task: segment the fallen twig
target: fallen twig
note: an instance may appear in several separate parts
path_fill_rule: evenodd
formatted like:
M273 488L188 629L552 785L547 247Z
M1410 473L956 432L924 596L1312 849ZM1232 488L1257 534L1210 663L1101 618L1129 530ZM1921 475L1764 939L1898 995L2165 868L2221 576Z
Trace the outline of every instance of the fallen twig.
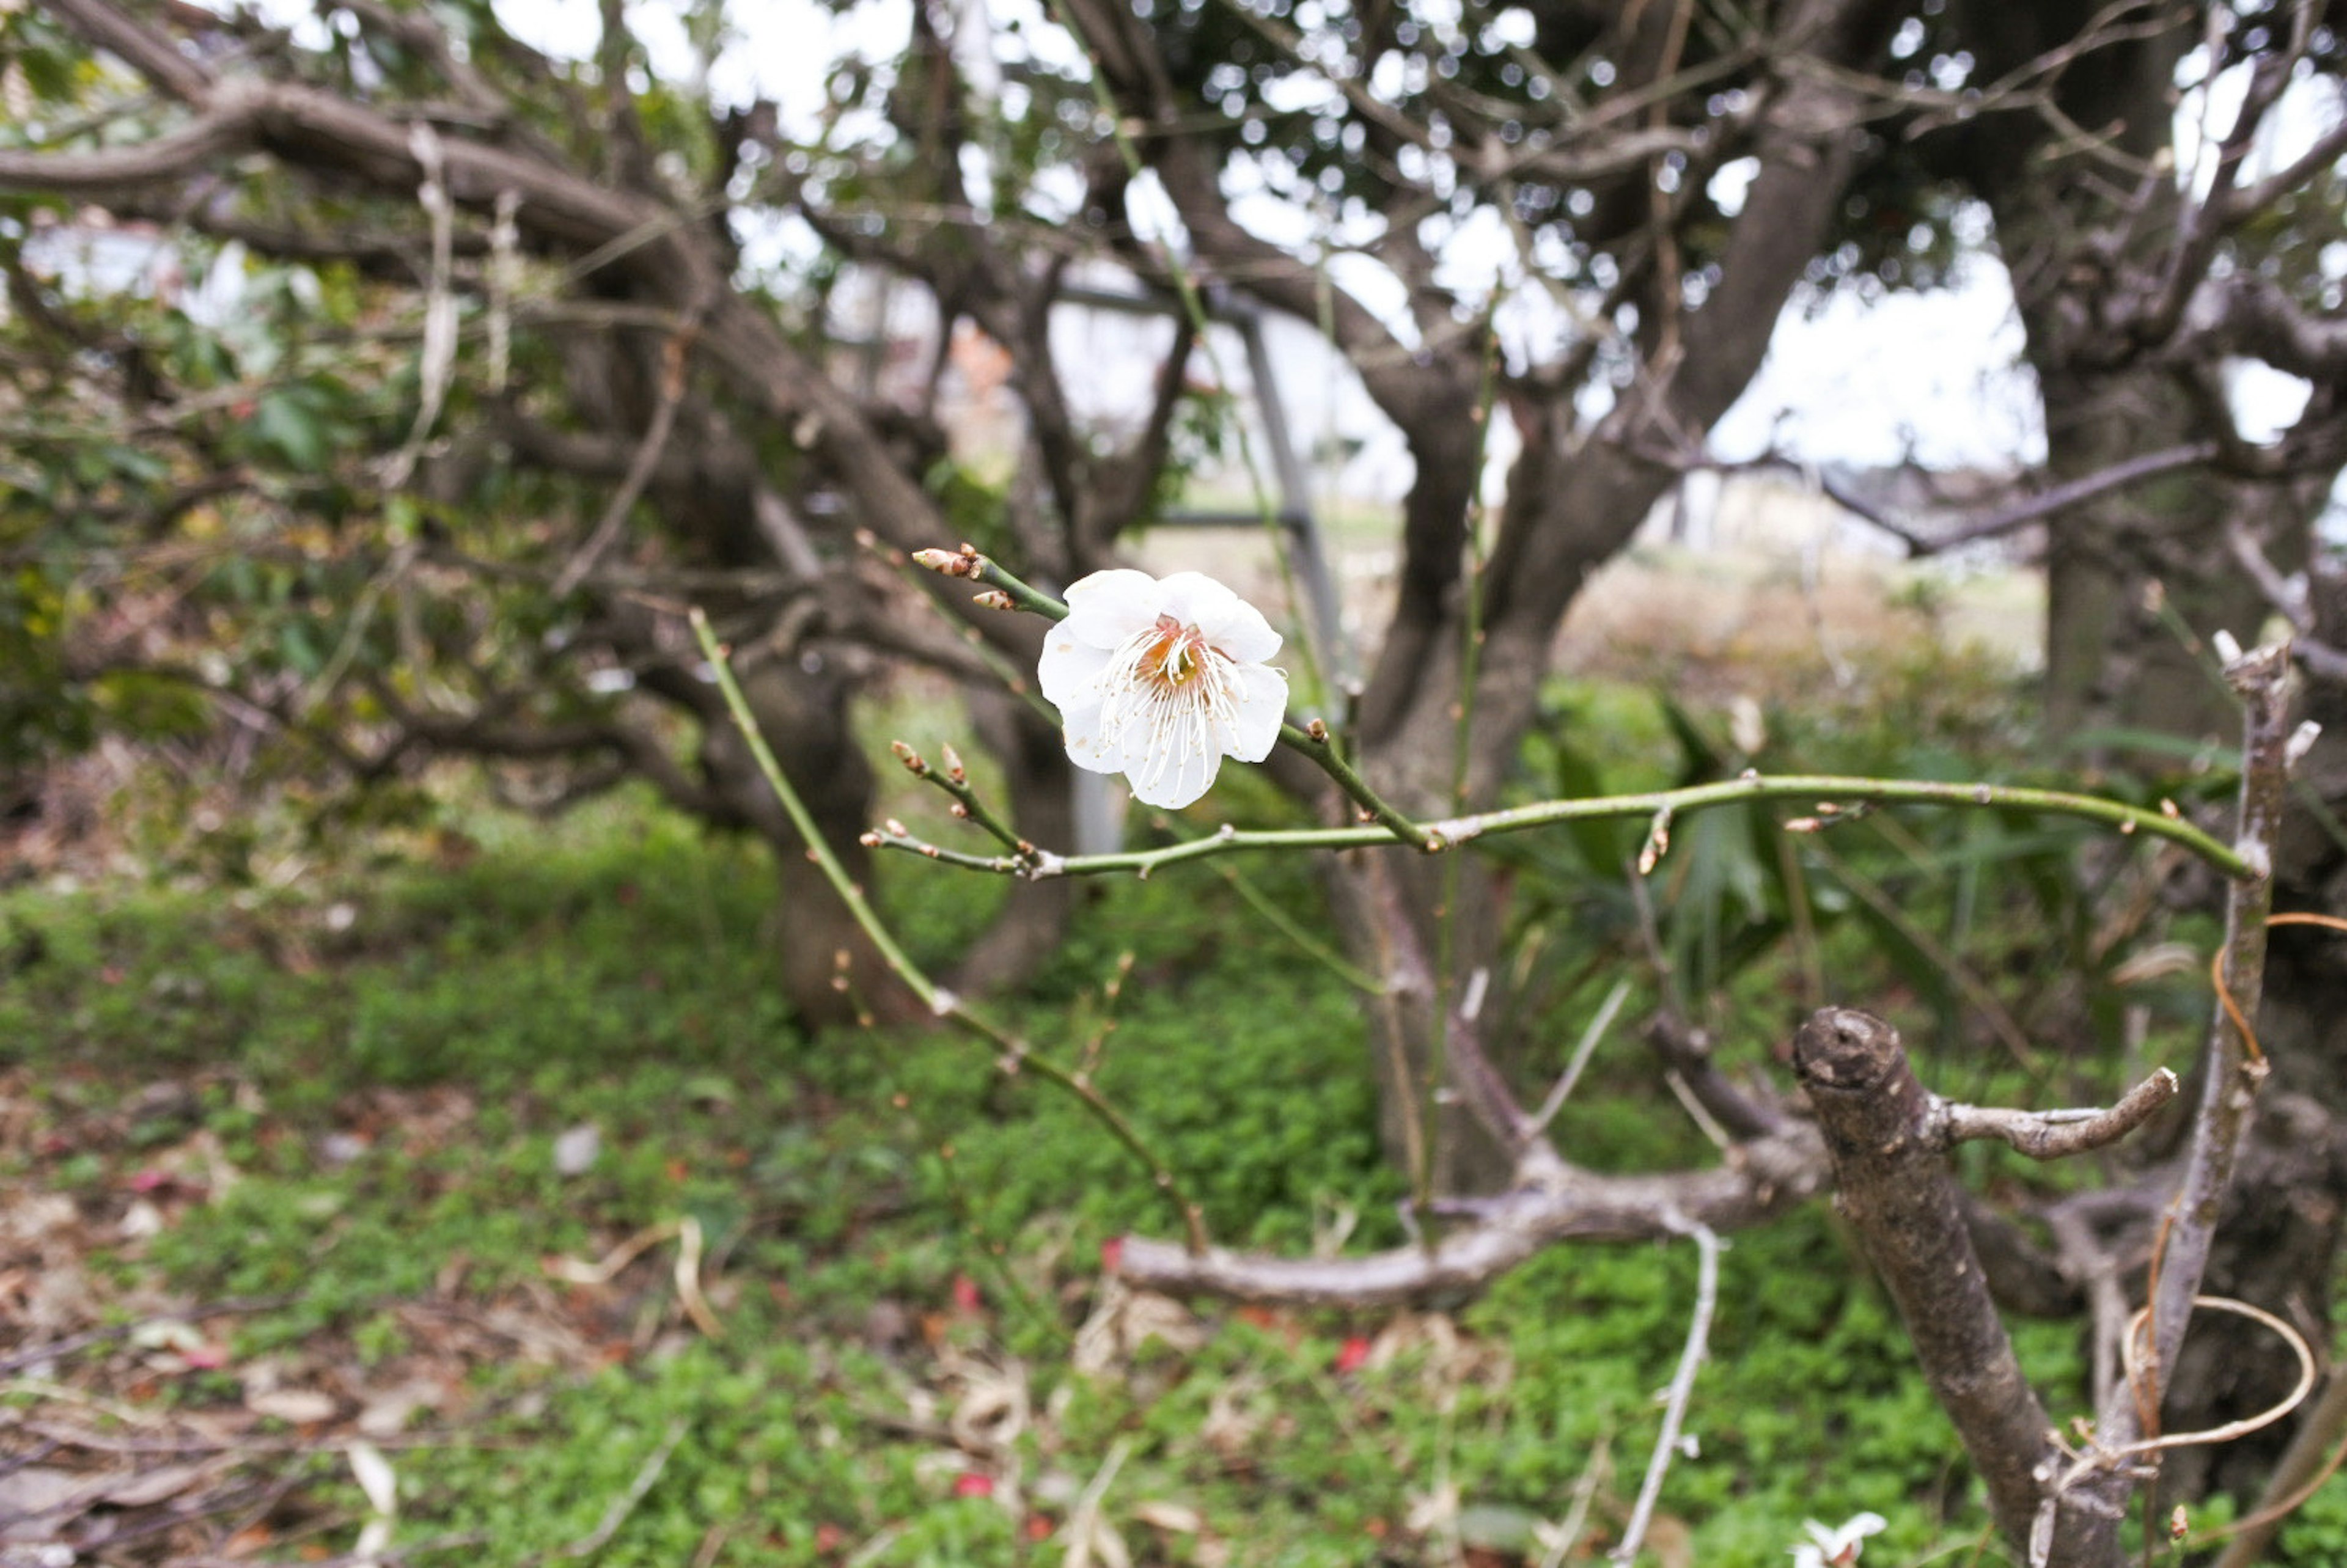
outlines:
M1614 1562L1627 1563L1635 1560L1641 1547L1674 1453L1680 1448L1680 1432L1696 1374L1706 1353L1709 1328L1717 1300L1720 1240L1709 1228L1673 1214L1665 1215L1665 1223L1693 1239L1700 1249L1696 1300L1686 1344L1665 1398L1664 1419L1633 1512L1620 1544L1609 1554Z

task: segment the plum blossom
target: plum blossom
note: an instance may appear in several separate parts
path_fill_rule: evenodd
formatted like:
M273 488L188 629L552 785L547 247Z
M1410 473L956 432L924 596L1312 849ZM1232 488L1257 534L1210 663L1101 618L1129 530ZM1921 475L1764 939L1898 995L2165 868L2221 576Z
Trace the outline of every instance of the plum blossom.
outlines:
M1266 665L1284 641L1259 612L1224 585L1198 572L1180 572L1160 579L1135 569L1095 571L1067 589L1068 617L1048 635L1038 670L1043 695L1061 712L1067 753L1077 765L1098 774L1123 773L1137 800L1167 809L1184 807L1205 794L1225 755L1256 763L1270 753L1288 700L1286 674Z
M1864 1511L1838 1526L1829 1528L1813 1521L1804 1521L1804 1528L1812 1540L1790 1548L1796 1568L1850 1568L1859 1561L1864 1539L1887 1528L1887 1521L1880 1514Z

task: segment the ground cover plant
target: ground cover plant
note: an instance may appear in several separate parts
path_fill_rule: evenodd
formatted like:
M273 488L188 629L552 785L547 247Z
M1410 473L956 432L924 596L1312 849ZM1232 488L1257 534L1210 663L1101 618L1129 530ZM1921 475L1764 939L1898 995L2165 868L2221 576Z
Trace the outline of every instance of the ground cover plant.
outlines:
M1695 1268L1684 1247L1557 1250L1446 1312L1184 1308L1116 1284L1102 1250L1160 1214L1116 1143L1074 1104L1005 1081L967 1044L922 1030L805 1033L775 1000L755 846L705 833L634 796L542 828L471 807L386 876L314 875L292 888L19 887L6 895L6 1279L36 1354L6 1358L9 1476L48 1478L52 1529L116 1559L347 1557L378 1518L351 1450L379 1452L398 1483L389 1550L538 1560L962 1563L1092 1560L1258 1563L1565 1562L1618 1533L1657 1424ZM1039 1047L1076 1058L1102 1040L1101 1082L1163 1145L1226 1242L1290 1251L1398 1240L1400 1178L1381 1162L1356 992L1293 940L1329 941L1296 869L1260 866L1246 890L1302 926L1286 932L1219 877L1102 886L1070 943L1010 1016ZM1882 1294L1846 1285L1854 1241L1818 1204L1727 1249L1692 1455L1672 1468L1650 1543L1667 1562L1779 1563L1807 1520L1883 1514L1869 1561L1988 1552L1971 1482ZM1980 764L2011 687L1992 670L1963 691L1919 661L1859 708L1797 717L1820 765L1850 766L1918 743L1908 719L1927 682L1946 721L1922 740ZM1571 1147L1607 1167L1665 1169L1701 1154L1704 1136L1640 1068L1609 1050L1595 1068L1608 1091L1567 1108ZM1604 708L1617 743L1568 731L1601 779L1659 785L1687 764L1668 698L1598 684L1554 692L1559 715ZM1949 878L1918 847L1850 839L1849 860L1898 886L2016 1009L2067 1005L1962 930ZM1618 936L1598 910L1619 879L1532 859L1519 869L1563 971ZM928 866L883 889L921 959L950 955L985 912L934 897ZM1785 968L1762 961L1719 974L1734 1036L1749 1047L1789 1022ZM1922 1006L1878 931L1857 917L1820 925L1834 964ZM1958 1030L1942 1065L1973 1094L2045 1082ZM2082 1386L2075 1329L2024 1324L2024 1362L2045 1388ZM1716 927L1718 897L1660 886L1671 923ZM2171 975L2143 990L2189 1029L2195 989ZM951 825L907 779L891 812ZM1544 1004L1578 1017L1596 982ZM1695 733L1725 731L1717 711L1677 715ZM1297 955L1266 980L1266 945ZM1992 874L1999 906L2029 895ZM680 1276L685 1221L699 1256Z

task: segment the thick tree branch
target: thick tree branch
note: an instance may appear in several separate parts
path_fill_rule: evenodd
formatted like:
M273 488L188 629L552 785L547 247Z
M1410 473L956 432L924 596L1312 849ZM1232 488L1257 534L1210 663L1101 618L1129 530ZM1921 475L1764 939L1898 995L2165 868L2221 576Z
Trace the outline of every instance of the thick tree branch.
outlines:
M139 143L92 152L34 152L0 149L0 190L59 195L82 200L98 200L180 180L251 149L259 138L260 99L230 96L230 100L179 129Z
M1838 1204L1851 1221L1901 1316L1934 1394L1984 1481L1997 1528L2015 1548L2025 1547L2041 1502L2041 1471L2055 1459L2045 1412L2020 1368L1963 1224L1959 1195L1934 1133L1938 1104L1913 1076L1895 1030L1879 1019L1850 1009L1827 1009L1810 1017L1795 1037L1795 1061L1830 1150Z

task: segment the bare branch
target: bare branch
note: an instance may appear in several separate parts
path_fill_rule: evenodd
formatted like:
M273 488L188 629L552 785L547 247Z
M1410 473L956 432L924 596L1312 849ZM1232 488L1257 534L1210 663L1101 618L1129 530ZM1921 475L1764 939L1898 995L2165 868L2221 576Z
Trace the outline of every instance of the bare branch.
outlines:
M1820 1190L1828 1175L1824 1148L1815 1131L1803 1122L1778 1136L1738 1145L1727 1163L1714 1169L1655 1175L1604 1175L1563 1166L1551 1185L1519 1189L1491 1202L1481 1223L1426 1245L1408 1245L1368 1256L1327 1259L1286 1258L1211 1248L1194 1256L1174 1245L1135 1236L1123 1240L1115 1271L1143 1288L1175 1294L1208 1294L1243 1300L1301 1305L1368 1307L1470 1296L1546 1246L1566 1240L1649 1240L1674 1235L1668 1214L1722 1233L1744 1229L1774 1216Z
M554 580L551 591L558 600L568 596L594 569L600 557L616 538L652 476L668 444L685 388L688 356L702 313L698 306L687 312L687 319L663 346L658 403L619 489L611 497L595 529Z
M2274 282L2245 272L2205 284L2196 294L2175 353L2200 359L2229 353L2254 356L2280 370L2327 384L2347 377L2347 321L2306 313Z
M46 9L95 46L113 54L170 97L197 105L208 97L217 79L210 68L177 47L171 41L146 27L101 0L51 0Z
M2126 1379L2103 1401L2096 1424L2098 1464L2088 1474L2066 1477L2050 1543L2059 1561L2101 1562L2116 1551L2118 1517L2137 1480L2127 1459L2137 1440L2156 1435L2158 1409L2213 1246L2215 1226L2268 1065L2247 1030L2260 1000L2273 882L2270 869L2287 795L2289 650L2281 643L2251 651L2230 662L2226 680L2244 703L2243 760L2237 851L2257 874L2230 884L2219 1005L2198 1072L2201 1096L2185 1169L2166 1212L2150 1287L2150 1322L2141 1376Z
M2208 272L2227 229L2228 210L2243 164L2254 146L2269 112L2280 99L2309 43L2316 10L2313 0L2294 0L2288 44L2258 58L2232 127L2219 145L2210 192L2179 228L2164 278L2150 310L2128 323L2129 333L2138 344L2166 342L2183 317L2188 304Z
M2178 1094L2178 1081L2175 1074L2163 1066L2109 1109L2032 1112L1941 1102L1938 1125L1947 1145L1984 1138L2000 1141L2034 1160L2053 1160L2109 1144L2140 1126Z
M1825 1009L1813 1015L1796 1034L1795 1061L1830 1150L1839 1205L1852 1223L1898 1307L1936 1399L1952 1421L1985 1484L1998 1529L2016 1548L2026 1543L2042 1499L2040 1471L2055 1459L2046 1414L2020 1368L1964 1227L1956 1187L1933 1136L1936 1102L1915 1078L1895 1030L1879 1019L1852 1009Z
M210 168L254 145L260 100L241 100L223 93L231 100L180 129L135 144L92 152L31 152L0 149L0 190L60 194L79 199L97 199L173 181Z
M1895 517L1891 511L1826 476L1819 477L1819 488L1846 510L1899 538L1915 558L1939 554L1970 544L2000 537L2096 497L2178 469L2216 462L2224 451L2220 442L2210 440L2181 445L2132 457L1960 522L1951 529L1927 534Z

